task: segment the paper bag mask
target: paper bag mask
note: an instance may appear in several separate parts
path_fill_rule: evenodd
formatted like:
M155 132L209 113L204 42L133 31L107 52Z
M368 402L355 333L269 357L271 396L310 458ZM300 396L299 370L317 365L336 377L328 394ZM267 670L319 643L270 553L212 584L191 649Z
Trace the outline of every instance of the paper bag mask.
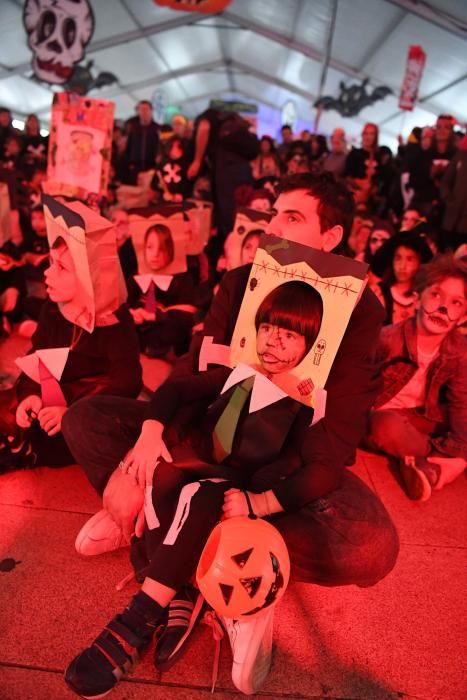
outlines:
M202 253L210 237L213 203L199 200L186 200L183 204L183 209L189 220L186 253L189 255L198 255Z
M49 145L47 174L48 178L47 192L56 195L61 194L85 199L89 192L105 196L107 191L112 143L113 122L115 105L113 102L79 96L74 93L61 92L55 94L53 102Z
M134 248L136 253L138 265L138 274L143 275L172 275L187 271L186 250L186 237L185 224L181 204L161 206L134 210L129 213L129 226ZM152 242L156 238L159 242L160 262L165 263L156 270L149 265L146 254L146 243L150 234Z
M115 231L113 224L78 201L62 203L48 195L43 195L42 199L46 221L49 244L51 248L60 236L68 247L74 263L78 284L78 291L74 299L69 302L59 304L60 311L67 320L92 333L95 326L111 325L118 322L114 313L126 300L127 294L118 256Z
M250 274L230 346L228 364L244 375L246 365L249 372L265 374L275 388L269 388L264 400L258 394L256 404L266 405L287 395L318 412L313 421L324 414L325 385L335 357L353 310L363 291L366 281L367 265L342 256L315 250L309 247L271 235L263 234ZM266 374L264 361L257 355L257 337L256 318L258 310L262 310L264 300L272 298L271 292L293 281L301 283L309 288L308 294L315 299L320 299L321 319L318 323L319 330L314 333L314 340L298 364L290 369L278 373ZM205 338L200 356L200 369L210 361L226 364L225 351ZM271 321L271 327L279 334L280 321ZM270 310L274 318L274 307Z
M237 210L233 232L228 236L225 246L226 264L228 271L244 264L242 260L242 250L250 234L254 232L259 234L263 233L270 221L271 217L269 213L245 207L239 207Z

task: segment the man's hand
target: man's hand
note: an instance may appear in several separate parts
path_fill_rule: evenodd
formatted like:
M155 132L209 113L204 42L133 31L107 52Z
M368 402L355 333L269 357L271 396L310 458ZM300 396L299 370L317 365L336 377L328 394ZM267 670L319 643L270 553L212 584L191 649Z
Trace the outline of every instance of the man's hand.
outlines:
M201 161L194 160L190 165L187 170L187 177L190 179L197 177L201 167Z
M66 406L54 406L42 408L38 413L38 418L40 426L49 436L53 436L60 432L62 419L67 410Z
M19 295L19 290L14 287L10 287L5 290L1 296L2 302L2 309L4 313L9 313L13 311L16 305Z
M168 462L172 462L172 458L162 438L164 427L160 422L153 420L146 420L143 424L140 436L132 449L122 461L120 468L123 473L130 474L134 479L134 483L138 483L143 489L148 485L152 485L153 474L159 459L162 458Z
M121 529L128 543L133 535L141 536L144 528L144 490L118 468L117 468L111 476L103 494L103 506L110 514Z
M16 422L19 427L24 428L28 428L36 417L37 418L39 413L42 408L42 401L40 397L36 395L30 395L21 401L17 407L16 412Z

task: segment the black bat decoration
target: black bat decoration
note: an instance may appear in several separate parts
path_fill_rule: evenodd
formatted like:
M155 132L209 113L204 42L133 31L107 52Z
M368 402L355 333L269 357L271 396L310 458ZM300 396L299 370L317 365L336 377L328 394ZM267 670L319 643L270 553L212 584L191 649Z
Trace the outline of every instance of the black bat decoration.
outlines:
M340 95L336 98L329 96L324 96L315 101L314 108L320 108L326 111L331 110L335 110L344 117L351 117L356 115L364 108L394 93L388 86L379 86L373 89L371 93L367 91L366 87L369 79L365 79L360 85L355 84L348 87L341 81L339 85L341 90Z
M101 72L94 78L90 70L93 65L93 61L89 61L85 66L77 65L72 76L64 87L69 90L83 96L87 94L91 90L115 83L118 83L118 79L113 73L107 72Z

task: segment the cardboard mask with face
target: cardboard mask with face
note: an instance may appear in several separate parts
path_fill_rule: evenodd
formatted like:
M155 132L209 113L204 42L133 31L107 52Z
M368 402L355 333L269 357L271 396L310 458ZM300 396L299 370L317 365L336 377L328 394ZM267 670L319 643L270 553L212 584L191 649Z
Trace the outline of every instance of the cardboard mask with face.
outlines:
M91 333L95 326L111 325L118 322L114 312L126 301L127 294L118 256L115 232L113 224L90 209L80 202L76 201L63 204L47 194L42 198L46 219L48 240L51 248L59 237L64 239L72 257L78 281L78 290L75 297L71 301L58 304L61 312L66 319Z
M244 207L238 207L233 230L226 240L225 246L226 264L228 271L240 266L245 263L242 259L242 247L249 233L260 230L264 231L271 219L271 215L267 212Z
M269 234L263 234L252 267L230 346L227 361L225 349L208 342L204 343L200 353L200 367L208 363L227 364L234 369L223 391L248 376L256 375L250 406L250 413L286 396L314 409L313 423L323 416L326 393L324 388L336 354L353 310L358 301L366 283L367 265L348 258L321 251ZM272 292L290 286L291 282L309 285L321 298L321 320L319 326L315 326L304 355L302 349L296 350L297 334L306 337L311 328L311 305L303 306L304 312L297 310L298 296L291 299L289 311L285 306L267 319L266 335L275 341L263 347L258 341L257 315L272 296ZM290 326L281 321L281 316L290 320ZM277 371L279 359L283 363ZM290 369L283 369L288 362Z
M181 205L167 205L134 210L129 213L129 226L131 236L137 257L139 275L171 275L187 271L186 252L186 240L185 223Z
M27 0L24 6L23 17L23 23L28 35L28 44L33 53L32 66L35 74L38 79L51 84L65 84L71 77L77 64L84 57L84 49L90 40L94 30L94 16L88 0Z

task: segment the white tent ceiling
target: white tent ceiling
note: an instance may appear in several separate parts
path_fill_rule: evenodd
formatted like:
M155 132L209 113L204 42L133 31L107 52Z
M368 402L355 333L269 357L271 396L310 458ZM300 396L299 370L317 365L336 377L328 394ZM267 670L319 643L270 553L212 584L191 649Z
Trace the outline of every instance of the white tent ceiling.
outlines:
M232 99L258 103L259 132L276 134L281 122L281 108L289 99L295 103L300 128L313 127L316 111L312 106L324 77L322 94L338 96L340 80L350 84L369 77L371 86L388 85L395 94L362 110L357 117L345 119L335 111L323 112L318 129L327 135L336 126L343 126L349 135L357 138L365 121L372 121L380 124L383 142L394 147L399 131L407 135L413 126L433 124L438 113L451 113L463 124L467 118L467 0L274 0L234 0L223 13L213 16L177 11L156 5L152 0L90 0L95 16L95 30L83 62L93 59L93 72L110 71L118 77L118 84L91 91L90 95L116 102L116 117L131 117L138 99L152 99L156 90L160 91L167 105L177 105L187 116L194 116L204 110L211 98ZM53 88L34 79L30 64L31 56L22 22L22 0L2 0L0 4L0 104L8 106L17 118L34 111L46 125L49 115ZM398 96L405 69L407 51L410 44L421 45L427 54L418 107L404 116L398 108Z

